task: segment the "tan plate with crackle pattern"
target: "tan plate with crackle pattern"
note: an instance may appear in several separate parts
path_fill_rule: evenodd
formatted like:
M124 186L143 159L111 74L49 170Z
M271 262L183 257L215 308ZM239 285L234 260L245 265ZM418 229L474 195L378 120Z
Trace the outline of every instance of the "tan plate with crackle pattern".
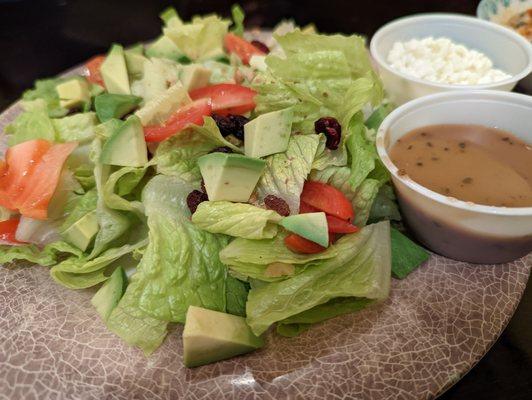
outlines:
M36 266L8 266L0 269L0 399L147 399L188 398L193 399L250 398L278 400L288 398L320 399L341 398L372 399L431 399L446 390L478 362L502 332L516 308L526 285L532 264L532 253L523 259L504 265L474 265L434 256L405 280L393 280L390 297L384 304L357 313L338 317L318 325L296 338L289 339L270 333L264 349L245 356L190 370L182 365L181 327L174 327L159 350L147 359L139 350L128 346L106 328L89 303L93 290L72 291L57 285L49 276L47 268ZM19 108L15 105L0 115L0 130L18 114Z

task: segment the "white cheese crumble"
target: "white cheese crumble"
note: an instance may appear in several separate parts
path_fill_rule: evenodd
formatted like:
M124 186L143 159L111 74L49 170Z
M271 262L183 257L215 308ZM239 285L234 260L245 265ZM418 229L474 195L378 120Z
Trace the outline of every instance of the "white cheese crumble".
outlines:
M408 75L429 81L440 83L466 85L484 84L497 82L511 77L510 75L498 69L493 68L493 63L486 55L478 51L466 48L464 45L458 44L445 37L437 38L427 37L422 39L414 39L404 42L395 42L388 54L387 60L391 68Z

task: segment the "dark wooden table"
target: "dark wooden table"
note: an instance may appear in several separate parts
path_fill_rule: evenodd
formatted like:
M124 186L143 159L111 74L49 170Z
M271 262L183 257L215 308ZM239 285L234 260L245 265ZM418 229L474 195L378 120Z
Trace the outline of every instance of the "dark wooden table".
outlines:
M233 1L217 0L189 0L175 1L139 0L119 1L90 0L80 1L56 0L0 0L0 109L4 108L18 97L23 90L31 86L36 78L54 75L85 60L91 55L105 52L112 41L127 45L154 37L160 32L160 23L157 16L163 8L172 3L183 18L189 18L192 14L215 12L227 15ZM359 32L369 37L383 24L398 17L421 12L456 12L474 15L478 1L460 0L435 0L367 1L362 0L340 1L312 1L259 0L241 2L246 12L248 26L270 27L283 18L292 18L301 25L313 22L321 32ZM445 400L464 399L532 399L532 291L529 285L517 311L507 328L493 347L472 371L440 398Z

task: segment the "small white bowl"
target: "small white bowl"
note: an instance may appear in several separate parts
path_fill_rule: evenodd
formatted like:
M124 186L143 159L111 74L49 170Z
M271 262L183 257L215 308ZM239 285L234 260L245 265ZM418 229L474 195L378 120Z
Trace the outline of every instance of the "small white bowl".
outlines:
M510 132L527 143L532 144L532 96L498 91L479 90L475 91L438 93L415 100L401 106L388 115L381 125L377 134L376 143L379 156L391 174L403 215L406 221L421 242L434 251L454 259L476 263L497 263L506 262L528 254L532 249L532 207L507 208L474 204L439 194L424 187L409 178L398 174L398 169L390 159L388 152L398 139L414 129L433 124L475 124L498 128Z
M532 70L532 49L528 41L516 33L501 26L471 17L454 14L422 14L398 19L387 24L378 30L371 40L370 47L371 54L377 65L386 90L391 100L399 105L411 100L423 96L443 91L485 89L511 91L518 81L526 77ZM512 77L495 83L476 85L460 85L437 83L413 77L397 71L391 68L387 61L387 55L396 41L405 41L415 38L429 37L446 37L470 49L474 49L483 53L493 61L495 67L511 75Z

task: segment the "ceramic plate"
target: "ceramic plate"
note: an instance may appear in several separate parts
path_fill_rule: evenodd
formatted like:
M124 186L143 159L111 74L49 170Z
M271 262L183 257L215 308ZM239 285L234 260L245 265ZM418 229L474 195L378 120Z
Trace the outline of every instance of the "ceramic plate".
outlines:
M127 345L105 328L90 303L93 290L71 291L54 283L46 267L25 265L7 265L0 268L0 399L165 399L169 398L212 399L279 399L290 398L319 399L343 398L372 399L431 399L445 391L479 361L502 332L515 310L525 288L532 265L532 253L520 260L502 265L473 265L433 255L427 263L403 280L392 280L391 296L385 303L354 314L338 317L318 325L296 338L284 338L270 332L265 348L245 356L194 369L185 369L182 363L181 326L174 327L161 347L148 359L140 351ZM21 110L15 105L0 115L0 132Z

